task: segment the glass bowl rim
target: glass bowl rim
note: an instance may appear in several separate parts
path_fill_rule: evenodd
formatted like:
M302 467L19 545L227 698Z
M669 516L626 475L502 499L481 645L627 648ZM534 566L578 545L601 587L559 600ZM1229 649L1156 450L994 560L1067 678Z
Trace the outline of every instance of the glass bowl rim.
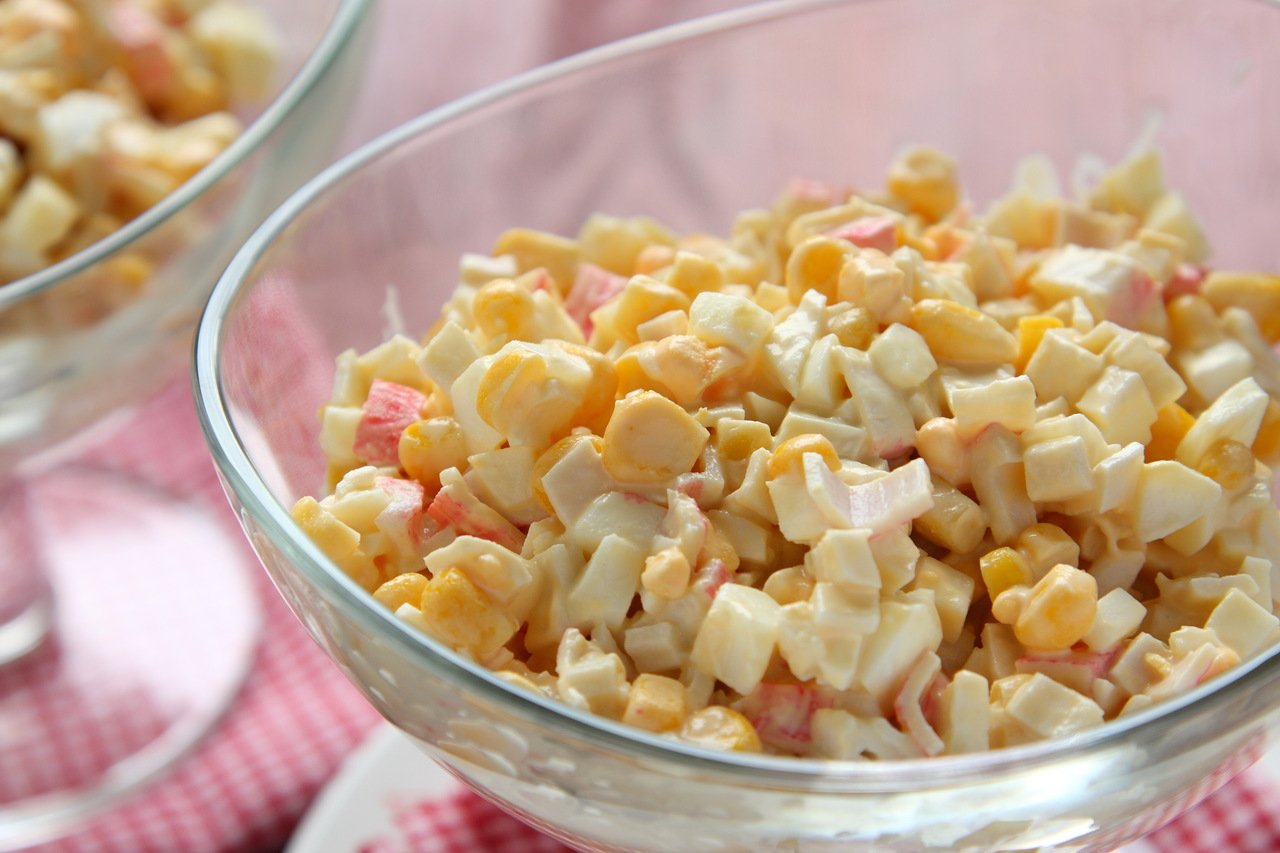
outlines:
M293 112L342 53L373 0L340 0L321 36L295 74L263 110L226 149L160 201L112 233L64 259L37 272L0 286L0 311L11 307L80 274L149 233L192 203L243 161Z
M877 0L774 0L675 24L606 44L534 69L456 99L380 135L327 167L295 192L254 231L220 276L202 314L194 346L192 381L201 428L226 490L242 506L241 522L248 527L245 510L317 592L349 618L407 658L482 699L493 701L530 724L542 725L555 732L632 759L669 762L683 770L718 775L746 785L774 784L846 792L904 791L922 787L989 780L1002 774L1027 770L1109 748L1125 748L1128 734L1194 718L1273 679L1280 668L1280 643L1194 690L1155 706L1072 735L978 753L897 760L820 760L761 754L717 752L659 736L569 706L502 681L492 673L399 620L357 585L310 541L275 497L251 461L227 410L218 364L227 318L243 294L239 290L277 238L320 197L398 146L503 104L505 100L549 84L678 44L838 6L869 5ZM1279 0L1262 0L1263 4L1280 8Z

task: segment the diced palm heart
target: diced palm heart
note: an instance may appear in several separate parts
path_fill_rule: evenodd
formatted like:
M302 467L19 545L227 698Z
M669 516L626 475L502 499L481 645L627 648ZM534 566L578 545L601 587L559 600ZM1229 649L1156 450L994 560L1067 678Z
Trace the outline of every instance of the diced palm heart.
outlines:
M230 108L260 100L268 92L279 48L269 20L247 0L0 0L0 285L30 275L102 239L161 200L222 152L242 131ZM92 300L81 291L11 321L29 332L32 324L77 325L136 293L148 279L154 259L132 250L116 256L96 268Z
M335 489L320 502L304 498L294 514L324 552L401 618L519 686L654 733L709 748L821 758L906 758L998 748L1067 734L1150 706L1217 676L1280 639L1273 594L1280 557L1280 521L1270 493L1280 422L1276 275L1211 269L1199 225L1163 183L1154 153L1120 164L1083 200L1047 199L1018 189L979 216L962 199L953 161L919 147L892 164L887 192L847 194L799 180L770 208L740 213L726 237L676 235L652 220L591 216L575 239L519 229L500 236L493 256L464 255L458 287L423 345L399 336L364 354L344 352L321 434Z

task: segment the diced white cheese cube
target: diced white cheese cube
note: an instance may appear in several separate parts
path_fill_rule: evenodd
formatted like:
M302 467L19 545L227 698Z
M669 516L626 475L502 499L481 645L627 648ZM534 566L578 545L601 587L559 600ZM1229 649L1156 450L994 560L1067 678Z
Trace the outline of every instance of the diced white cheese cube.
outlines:
M1094 423L1082 414L1076 413L1067 415L1050 415L1039 420L1034 426L1022 433L1021 437L1023 449L1027 449L1041 442L1069 436L1077 436L1084 441L1087 454L1090 465L1096 466L1113 452L1105 438Z
M1094 652L1106 652L1127 637L1137 632L1146 614L1146 608L1124 589L1114 589L1100 597L1093 624L1082 639Z
M828 530L805 555L805 564L811 574L817 581L852 585L877 590L881 589L881 578L870 545L871 531L864 529Z
M839 339L832 333L822 337L814 344L804 365L798 390L795 397L798 404L813 411L822 412L831 412L844 396L845 384L835 355L840 346Z
M1135 533L1142 542L1151 542L1164 537L1193 522L1211 509L1221 496L1221 485L1177 461L1162 460L1144 464L1135 495L1135 507L1133 511Z
M495 449L503 443L505 437L486 422L478 413L477 400L480 383L492 360L492 355L475 359L458 377L449 388L449 396L454 408L454 416L461 426L468 453L473 454Z
M1040 736L1045 738L1064 735L1101 724L1104 718L1103 710L1091 699L1039 673L1035 674L1017 690L1007 704L1005 710L1007 714Z
M824 436L830 440L838 456L842 459L857 459L861 453L866 439L866 431L837 418L822 417L791 407L783 419L773 440L773 448L794 437L805 434L815 434Z
M1126 256L1113 251L1068 245L1050 254L1031 277L1029 284L1032 291L1052 303L1079 296L1097 319L1112 317L1112 309L1125 302L1139 272L1134 261Z
M937 364L923 337L916 331L902 324L894 323L876 337L868 349L868 353L875 368L881 376L900 389L911 389L923 383L937 368Z
M467 333L456 322L449 320L436 332L418 354L417 361L422 371L440 388L449 390L462 374L481 354Z
M604 537L588 562L581 577L567 597L567 611L571 623L580 628L600 623L614 631L621 626L639 588L640 575L644 567L645 552L621 536L611 534Z
M1226 390L1200 415L1179 444L1176 453L1177 460L1189 466L1196 467L1212 446L1222 440L1231 439L1250 447L1255 440L1270 397L1252 378L1244 378Z
M1097 499L1096 510L1101 513L1105 513L1129 503L1137 489L1144 463L1144 447L1135 441L1116 452L1111 454L1094 466L1093 473Z
M989 747L989 685L987 679L977 673L962 669L956 672L942 693L938 713L938 732L944 742L944 753L950 755L986 751Z
M758 686L763 677L778 638L781 606L769 596L760 590L729 582L720 588L697 634L691 655L691 662L700 670L713 676L741 694L748 694Z
M749 358L754 357L763 347L774 325L772 314L745 297L724 293L705 291L696 296L689 310L689 333L698 337L711 346L725 346Z
M1269 610L1272 606L1272 581L1273 565L1270 560L1254 556L1246 556L1241 565L1240 574L1253 578L1258 587L1258 592L1252 596L1255 602Z
M589 552L597 548L611 534L626 540L639 549L646 550L659 530L666 512L663 508L635 494L618 491L610 491L594 499L568 527L568 538L575 544Z
M914 445L915 422L900 393L875 370L867 353L842 346L838 353L844 378L852 395L854 407L860 422L869 435L872 452L885 459L899 456Z
M1214 631L1228 647L1233 650L1244 660L1277 640L1277 628L1280 624L1280 619L1260 605L1239 589L1231 589L1213 611L1205 625L1207 629Z
M628 655L641 672L659 673L680 669L688 656L688 648L680 634L670 622L657 622L652 624L630 628L624 632L623 645Z
M1249 377L1254 368L1253 358L1245 346L1234 339L1226 338L1199 351L1183 351L1177 354L1175 360L1188 385L1205 400L1215 400L1231 387Z
M799 395L801 374L807 357L818 336L827 299L820 291L810 289L805 292L798 305L786 318L774 325L764 349L764 362L772 376L794 397Z
M1109 443L1124 444L1135 441L1144 444L1151 440L1151 426L1156 419L1156 410L1140 375L1132 371L1109 365L1076 403L1077 409L1092 420Z
M1027 450L1024 457L1025 477L1028 498L1041 502L1069 500L1088 493L1093 487L1093 472L1090 467L1084 440L1078 436L1068 436L1035 444Z
M1104 360L1073 340L1073 332L1060 329L1051 329L1045 334L1026 367L1025 373L1034 383L1040 402L1049 402L1059 397L1065 398L1069 402L1074 403L1100 375L1105 365Z
M882 601L880 623L876 631L864 640L858 667L857 682L887 711L891 704L894 693L920 654L936 649L942 640L942 629L931 591L919 590Z
M1019 433L1029 428L1035 423L1036 411L1036 388L1026 375L994 381L985 386L953 389L949 395L949 403L956 421L957 428L962 438L969 438L976 435L991 424L999 424L1014 433Z
M1118 336L1107 346L1102 355L1108 363L1138 373L1142 378L1154 407L1158 410L1182 397L1188 387L1180 375L1169 365L1165 358L1150 346L1146 337L1135 332Z

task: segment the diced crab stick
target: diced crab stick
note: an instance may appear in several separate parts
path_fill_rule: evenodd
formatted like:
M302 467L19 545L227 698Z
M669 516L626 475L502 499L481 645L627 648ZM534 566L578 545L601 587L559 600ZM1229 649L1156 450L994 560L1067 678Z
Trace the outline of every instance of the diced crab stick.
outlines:
M623 291L627 282L626 278L589 263L580 263L576 275L565 303L565 309L571 318L581 326L585 335L590 336L593 325L589 314Z
M940 659L933 652L925 652L914 664L894 700L894 713L899 724L918 746L924 755L936 755L943 751L944 744L927 720L923 707L926 696L940 672Z
M1161 301L1160 289L1149 275L1141 269L1133 269L1127 287L1122 287L1113 296L1108 314L1109 319L1121 325L1132 328L1137 327L1154 306Z
M928 511L933 505L930 471L922 459L915 459L883 477L849 489L850 527L867 528L879 533L890 531L918 517Z
M171 91L176 79L176 70L164 44L164 27L151 12L133 0L113 0L107 6L107 26L123 50L129 64L130 76L145 100L151 101L163 98Z
M417 481L383 476L378 476L374 485L389 496L390 501L374 520L378 529L389 536L401 550L408 551L421 542L426 532L423 521L425 492L423 485Z
M1184 262L1177 265L1173 275L1163 290L1163 297L1166 302L1171 301L1179 296L1191 294L1198 294L1208 271L1204 266L1192 264Z
M811 725L816 710L833 706L831 698L822 694L813 684L765 683L761 684L743 703L743 712L755 728L762 741L778 748L801 752L805 751L812 738Z
M698 572L692 584L695 588L703 592L708 598L713 600L720 589L733 577L733 573L723 561L718 559L712 559Z
M427 514L441 524L454 528L458 533L492 541L516 553L521 553L524 535L513 525L497 512L475 498L459 479L442 488L427 508Z
M877 249L887 254L892 253L897 247L897 221L894 217L884 216L872 216L858 219L827 232L829 236L842 239L861 247Z
M399 459L398 449L401 435L408 426L419 419L421 409L426 404L426 397L418 391L403 385L382 380L374 380L368 397L362 407L362 414L356 430L354 448L356 455L370 464L381 465L397 464Z

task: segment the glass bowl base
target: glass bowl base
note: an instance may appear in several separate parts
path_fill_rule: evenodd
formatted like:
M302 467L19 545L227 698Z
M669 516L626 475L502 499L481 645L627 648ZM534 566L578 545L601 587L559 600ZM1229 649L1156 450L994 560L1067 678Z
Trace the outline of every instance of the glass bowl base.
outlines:
M50 593L4 624L12 645L8 664L0 667L0 850L17 849L63 834L174 766L216 723L237 693L252 663L261 617L242 553L229 532L196 506L122 474L66 464L19 484L28 548L0 559L36 559ZM5 516L18 507L8 500ZM38 625L42 608L47 630Z

